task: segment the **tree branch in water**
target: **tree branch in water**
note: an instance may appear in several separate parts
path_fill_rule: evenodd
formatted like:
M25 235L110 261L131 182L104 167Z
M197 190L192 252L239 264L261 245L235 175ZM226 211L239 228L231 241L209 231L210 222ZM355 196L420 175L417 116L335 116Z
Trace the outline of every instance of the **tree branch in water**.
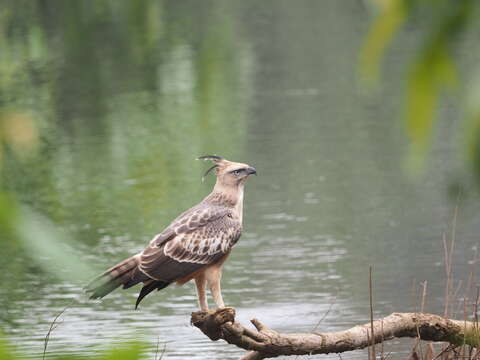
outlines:
M347 330L328 333L313 332L309 333L280 333L271 329L256 319L251 320L256 330L250 329L235 321L235 309L229 307L213 311L192 313L191 323L198 328L213 341L222 339L229 343L250 351L240 360L257 360L285 355L306 355L336 353L340 353L364 348L372 344L371 334L372 324L368 323L355 326ZM379 343L396 338L407 337L415 338L419 336L424 341L447 342L453 345L469 345L477 348L480 344L480 332L478 324L472 322L446 319L437 315L422 313L393 313L385 318L373 321L374 343Z

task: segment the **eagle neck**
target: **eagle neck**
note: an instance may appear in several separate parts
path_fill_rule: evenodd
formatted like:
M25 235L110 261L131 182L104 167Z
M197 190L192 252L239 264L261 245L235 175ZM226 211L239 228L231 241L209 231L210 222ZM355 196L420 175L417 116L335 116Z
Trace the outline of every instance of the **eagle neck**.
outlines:
M244 185L243 183L233 186L227 186L220 184L217 182L212 192L205 200L207 202L213 204L232 208L234 212L238 217L241 223L243 218L243 209L244 189Z

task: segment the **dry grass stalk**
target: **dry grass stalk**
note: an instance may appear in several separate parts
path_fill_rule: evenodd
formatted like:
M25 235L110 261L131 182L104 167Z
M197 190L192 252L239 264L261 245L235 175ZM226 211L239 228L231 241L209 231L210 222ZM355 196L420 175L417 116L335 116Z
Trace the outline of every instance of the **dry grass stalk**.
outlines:
M371 336L372 344L372 349L371 353L372 357L372 360L376 359L375 338L374 328L373 321L374 321L373 316L373 295L372 274L372 267L370 264L369 271L369 292L370 312ZM383 325L383 320L382 322L382 327Z
M69 308L73 301L72 299L71 303L70 301L67 306L56 315L50 324L50 326L44 340L44 345L42 357L42 360L45 360L46 354L47 349L50 337L52 333L61 323L56 322L62 314Z

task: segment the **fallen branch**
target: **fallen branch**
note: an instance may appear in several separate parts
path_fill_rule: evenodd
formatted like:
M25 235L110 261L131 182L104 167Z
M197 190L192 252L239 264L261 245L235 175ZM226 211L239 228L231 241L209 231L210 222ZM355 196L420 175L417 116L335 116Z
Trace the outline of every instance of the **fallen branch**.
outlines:
M314 332L310 333L283 334L269 328L256 319L250 320L257 330L250 329L235 321L235 308L224 308L216 311L192 313L191 322L213 341L222 339L229 343L250 351L242 360L257 360L285 355L305 355L338 353L365 348L373 343L378 343L395 338L408 337L415 338L419 336L422 340L440 342L447 342L455 346L468 345L475 347L480 346L480 331L477 323L447 319L433 314L417 313L394 313L384 318L362 325L358 325L347 330L329 333ZM374 339L371 339L371 331L373 325Z

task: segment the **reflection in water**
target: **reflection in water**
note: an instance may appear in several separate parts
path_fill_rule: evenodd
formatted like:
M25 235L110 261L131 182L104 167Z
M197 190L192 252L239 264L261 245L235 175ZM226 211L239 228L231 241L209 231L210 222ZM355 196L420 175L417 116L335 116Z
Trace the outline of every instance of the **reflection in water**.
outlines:
M72 258L84 260L98 271L140 249L175 216L200 200L211 189L212 178L201 184L202 165L192 160L200 154L215 153L254 165L260 172L246 191L245 232L227 264L223 284L226 303L237 308L241 322L255 316L281 331L311 331L335 298L332 311L319 327L322 331L337 330L368 320L367 272L369 264L373 264L377 315L412 309L411 281L429 280L428 311L441 312L443 288L441 234L449 228L453 205L444 194L455 158L451 144L438 141L432 151L432 161L421 182L410 182L401 170L406 141L394 115L400 108L400 93L393 81L376 97L361 97L355 85L355 60L369 16L359 2L303 1L294 5L287 1L239 2L215 1L97 2L25 1L20 8L14 0L4 2L0 35L6 50L0 53L0 106L12 112L27 113L34 118L42 134L38 154L19 160L5 159L4 180L29 207L46 216L74 242ZM101 302L87 302L80 283L63 281L42 271L31 259L27 249L7 245L1 255L0 270L3 329L11 339L20 340L25 353L40 354L49 322L72 298L74 302L48 345L51 352L71 351L84 354L135 334L155 346L157 336L167 344L167 359L237 359L242 352L231 346L211 342L189 325L189 313L197 308L194 287L171 288L147 298L139 311L132 311L137 289L112 294ZM470 193L461 204L457 238L457 277L466 271L466 259L477 240L478 227L476 197ZM393 79L402 77L397 64L400 53L387 63ZM439 135L453 130L451 124L445 123ZM393 350L408 351L408 345L394 345ZM442 110L455 120L458 116L447 108Z

